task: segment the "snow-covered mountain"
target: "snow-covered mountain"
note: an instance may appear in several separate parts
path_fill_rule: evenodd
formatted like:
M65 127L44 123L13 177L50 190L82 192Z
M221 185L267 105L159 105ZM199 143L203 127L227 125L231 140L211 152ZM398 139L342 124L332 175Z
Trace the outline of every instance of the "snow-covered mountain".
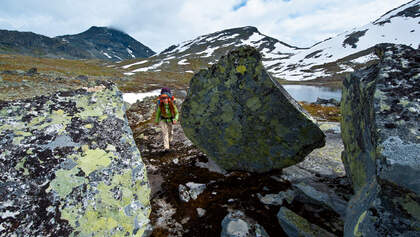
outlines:
M22 32L16 31L0 30L0 54L22 54L26 55L56 58L83 59L102 59L115 62L140 57L148 57L155 54L151 49L134 39L124 32L106 27L98 27L94 26L81 33L72 35L59 36L52 38L30 32Z
M222 56L232 49L244 45L249 45L254 47L264 54L264 59L268 66L273 62L277 63L280 60L288 58L303 49L290 45L260 33L255 27L248 26L246 27L229 29L198 37L196 39L180 43L181 44L171 46L160 53L149 58L127 62L120 64L121 67L126 70L126 75L132 75L138 72L157 72L161 71L174 72L182 72L193 73L201 68L205 68L214 63Z
M135 58L148 57L156 54L149 48L122 31L106 27L101 27L93 26L80 34L59 36L55 38L68 43L78 48L86 51L90 54L91 58L96 58L113 61L120 61Z
M274 77L289 80L295 81L315 79L320 77L333 78L346 72L350 72L377 59L373 51L372 47L377 44L382 43L389 43L404 44L415 48L419 47L420 39L420 0L415 0L390 11L375 21L366 25L338 35L334 38L328 39L315 45L309 49L299 52L287 59L282 61L282 64L277 67L271 68L270 71Z
M378 59L373 52L373 46L379 43L395 43L408 45L414 48L418 48L420 41L420 18L420 0L414 0L388 12L377 20L369 24L338 35L332 38L320 42L309 48L299 48L285 43L260 33L255 27L245 27L226 30L198 37L193 40L187 41L170 47L160 53L149 58L126 61L118 65L125 70L125 75L132 75L143 72L191 73L191 74L214 63L223 55L233 48L244 45L250 45L258 49L263 57L263 64L273 77L280 79L292 81L300 81L316 79L340 80L345 74L373 62Z

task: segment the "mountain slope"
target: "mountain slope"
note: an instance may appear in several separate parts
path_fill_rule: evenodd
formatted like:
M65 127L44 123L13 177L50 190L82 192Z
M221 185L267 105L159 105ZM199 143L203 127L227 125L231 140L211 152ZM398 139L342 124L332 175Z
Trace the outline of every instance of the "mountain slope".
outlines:
M120 61L140 57L148 57L155 54L151 49L145 46L128 35L120 31L104 27L92 27L86 31L79 34L60 36L53 38L48 37L30 32L20 32L16 31L0 30L0 54L20 54L32 56L37 56L57 58L78 59L103 59L113 61Z
M339 75L347 72L351 72L360 67L373 62L377 58L374 54L372 47L377 44L382 43L391 43L402 44L417 48L420 42L420 29L419 25L420 7L420 0L415 0L390 11L375 21L362 27L356 28L349 32L345 32L315 45L309 49L300 52L286 60L284 60L282 65L271 70L272 75L278 78L295 81L315 79L320 77L333 78Z
M37 56L53 57L58 58L56 57L72 58L89 58L89 54L84 50L78 48L72 45L57 39L51 38L41 35L30 32L20 32L16 31L0 30L0 54L19 54Z
M156 55L146 59L130 61L119 64L122 68L126 70L126 75L132 75L138 72L158 72L163 71L181 73L186 72L191 73L214 63L223 55L234 48L245 45L249 45L254 47L264 54L264 59L269 64L274 60L278 60L288 58L301 49L297 47L289 45L278 40L262 34L254 27L248 26L245 27L229 29L197 37L196 39L184 42L177 45L173 45Z
M151 49L137 41L127 34L118 30L105 27L97 27L93 26L86 31L79 34L59 36L56 38L68 43L78 48L84 49L86 51L90 54L92 58L107 59L113 61L120 61L139 57L142 58L151 56L155 54Z
M127 76L145 72L152 74L166 73L187 74L184 78L190 78L193 73L216 62L220 56L224 55L233 48L244 45L250 45L258 49L263 57L263 63L267 70L274 77L281 80L296 81L303 81L316 79L333 80L341 80L345 74L372 63L377 59L373 51L373 46L379 43L391 43L404 44L416 48L420 42L419 11L420 0L414 0L388 12L374 22L341 34L318 43L310 48L300 48L292 46L262 34L254 27L245 27L226 30L198 37L193 40L187 41L170 47L158 54L149 58L127 61L117 65L124 69Z

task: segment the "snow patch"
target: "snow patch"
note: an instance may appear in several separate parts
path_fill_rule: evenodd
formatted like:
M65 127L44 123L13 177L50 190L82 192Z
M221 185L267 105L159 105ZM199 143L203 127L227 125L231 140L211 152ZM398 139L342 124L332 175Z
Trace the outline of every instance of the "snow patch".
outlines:
M132 58L135 58L135 55L134 55L132 50L128 48L126 48L127 52L131 55Z
M364 64L372 60L379 59L375 54L372 53L352 60L349 62L360 64Z
M111 59L112 57L107 53L106 52L102 52L105 56Z
M146 63L147 61L148 63L148 60L144 60L139 62L138 62L123 66L121 67L124 69L126 69L132 66Z
M160 93L160 89L159 89L151 91L140 93L123 93L123 100L128 103L131 104L135 103L137 100L142 101L144 98L152 96L158 96Z
M162 65L163 65L164 61L162 61L158 63L148 67L143 68L139 68L132 71L132 72L136 73L134 72L141 72L150 71L154 70L157 71L156 69Z
M178 64L181 65L188 65L189 63L188 64L187 59L183 59L179 61Z

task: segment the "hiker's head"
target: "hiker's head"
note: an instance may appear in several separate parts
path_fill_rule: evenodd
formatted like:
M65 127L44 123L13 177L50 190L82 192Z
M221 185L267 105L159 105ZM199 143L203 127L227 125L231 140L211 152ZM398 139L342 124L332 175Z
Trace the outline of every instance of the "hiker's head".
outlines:
M171 93L171 90L168 88L161 88L161 94L166 93Z

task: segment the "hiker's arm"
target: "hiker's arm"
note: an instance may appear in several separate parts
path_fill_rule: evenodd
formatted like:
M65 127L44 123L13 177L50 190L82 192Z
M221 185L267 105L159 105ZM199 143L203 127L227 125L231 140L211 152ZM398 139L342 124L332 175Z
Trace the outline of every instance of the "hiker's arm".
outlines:
M157 108L155 122L157 125L160 121L161 113L160 107L158 105Z
M175 113L175 117L174 120L178 121L179 119L179 115L178 110L176 105L174 104Z

